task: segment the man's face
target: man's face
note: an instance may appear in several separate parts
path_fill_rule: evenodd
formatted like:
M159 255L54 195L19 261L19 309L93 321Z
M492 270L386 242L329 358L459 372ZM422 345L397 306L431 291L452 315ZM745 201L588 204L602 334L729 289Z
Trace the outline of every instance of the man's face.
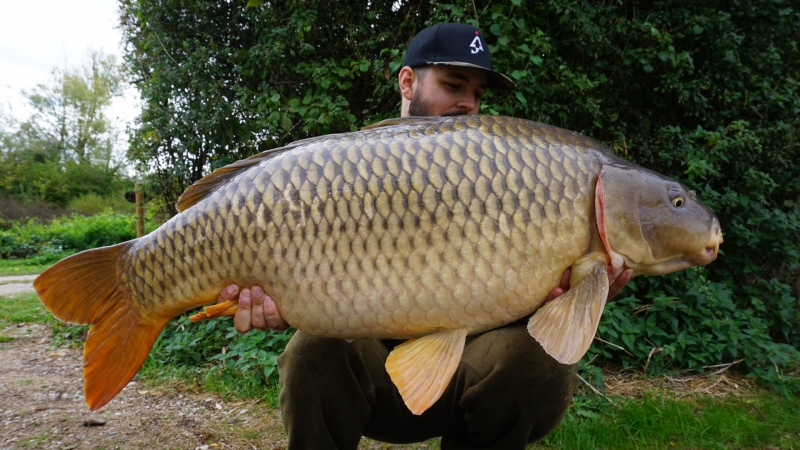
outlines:
M441 66L431 65L417 71L417 78L414 86L412 98L408 108L408 116L452 116L479 113L481 98L485 93L487 88L487 76L484 70L472 68L453 66Z

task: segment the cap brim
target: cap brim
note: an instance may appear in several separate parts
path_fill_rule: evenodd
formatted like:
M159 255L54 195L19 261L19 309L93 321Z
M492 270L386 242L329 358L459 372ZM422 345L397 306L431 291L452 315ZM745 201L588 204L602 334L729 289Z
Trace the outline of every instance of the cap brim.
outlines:
M515 82L509 77L503 74L478 65L459 61L440 61L438 62L426 62L430 65L438 65L455 66L475 68L485 71L487 74L488 87L498 89L514 90L517 86Z

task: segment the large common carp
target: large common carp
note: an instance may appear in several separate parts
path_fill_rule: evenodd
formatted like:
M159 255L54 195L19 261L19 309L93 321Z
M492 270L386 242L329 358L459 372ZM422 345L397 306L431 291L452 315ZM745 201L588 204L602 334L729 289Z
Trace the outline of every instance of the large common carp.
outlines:
M722 240L719 222L712 212L695 199L695 193L675 181L614 156L598 142L576 133L527 120L489 116L463 116L455 118L410 118L389 120L361 131L304 140L242 160L214 172L187 189L178 202L180 213L146 237L113 246L85 251L62 260L41 274L33 283L43 303L58 319L91 325L85 347L84 368L86 403L93 411L111 400L138 371L157 337L170 319L188 310L215 301L223 286L260 284L275 301L283 319L309 334L338 338L409 338L392 352L385 366L412 412L420 414L438 399L459 363L466 335L505 325L533 313L528 329L546 351L562 363L576 363L591 345L607 295L609 270L618 273L628 266L638 274L661 275L714 260ZM543 303L566 269L571 268L571 289L554 301ZM235 302L206 308L207 317L234 313Z

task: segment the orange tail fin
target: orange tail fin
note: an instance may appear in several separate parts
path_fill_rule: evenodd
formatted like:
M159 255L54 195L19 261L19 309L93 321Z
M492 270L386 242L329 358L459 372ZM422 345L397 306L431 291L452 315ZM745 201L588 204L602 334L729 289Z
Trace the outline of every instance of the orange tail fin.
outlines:
M93 412L103 406L125 387L142 365L159 334L171 318L158 315L145 318L134 308L127 292L118 285L118 260L130 244L125 243L117 245L89 250L68 257L49 268L36 278L34 286L42 303L56 317L64 321L91 325L84 350L84 373L86 403Z
M231 300L205 307L204 310L193 315L189 318L193 323L218 317L231 316L235 315L238 304L238 300Z

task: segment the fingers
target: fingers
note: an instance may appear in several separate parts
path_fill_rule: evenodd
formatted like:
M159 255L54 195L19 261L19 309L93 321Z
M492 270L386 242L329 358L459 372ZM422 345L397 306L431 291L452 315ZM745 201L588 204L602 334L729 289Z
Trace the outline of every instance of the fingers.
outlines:
M239 290L238 285L233 284L224 288L220 293L217 300L217 303L221 303L227 301L233 300L237 298Z
M567 291L569 289L570 285L570 281L571 269L567 268L562 275L559 286L563 291Z
M234 328L241 333L245 333L255 328L263 330L270 329L278 331L282 331L290 327L282 318L274 302L263 290L260 286L256 285L249 289L242 289L238 296L239 299L236 313L234 317ZM235 285L231 285L223 290L218 301L222 301L230 299L235 299L238 289ZM233 286L234 290L230 290Z
M239 295L239 299L237 309L234 318L234 326L235 330L241 333L246 333L252 329L251 319L252 313L252 295L250 289L244 288Z
M268 296L264 294L264 315L266 320L266 324L268 328L278 331L286 330L289 326L282 318L273 300Z
M569 283L571 270L567 268L562 275L560 280L560 284L549 293L545 301L546 302L553 300L568 290L570 286Z
M561 287L556 287L549 293L545 301L546 302L552 301L565 292Z
M629 268L624 270L620 274L615 280L611 280L612 284L609 286L609 290L608 299L610 299L617 295L631 279L634 270Z
M266 317L264 313L264 301L265 295L260 286L253 286L251 290L252 294L252 303L251 324L253 328L264 330L266 327Z

